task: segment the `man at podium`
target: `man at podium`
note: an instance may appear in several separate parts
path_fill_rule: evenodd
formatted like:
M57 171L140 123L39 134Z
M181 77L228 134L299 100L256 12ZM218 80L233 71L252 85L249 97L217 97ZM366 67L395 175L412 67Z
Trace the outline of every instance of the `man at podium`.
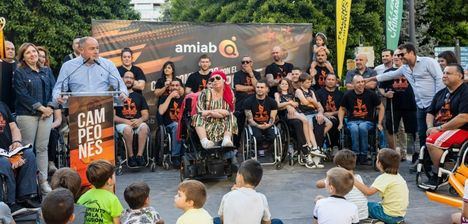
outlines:
M122 91L120 98L121 100L127 98L128 92L122 79L116 67L111 61L101 57L99 57L99 45L96 39L92 37L84 37L79 40L80 56L64 63L61 69L55 86L53 90L53 101L63 105L66 101L66 97L59 94L62 92L102 92L109 91L111 85L115 91Z

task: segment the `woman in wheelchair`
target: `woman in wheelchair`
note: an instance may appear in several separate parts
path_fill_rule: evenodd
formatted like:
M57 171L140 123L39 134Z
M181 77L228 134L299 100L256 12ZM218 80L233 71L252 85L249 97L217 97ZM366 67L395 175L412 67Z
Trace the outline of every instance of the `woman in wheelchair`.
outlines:
M285 114L287 119L290 120L296 119L301 121L302 123L304 135L306 139L306 144L301 147L305 149L307 153L310 150L318 148L313 131L313 128L308 121L305 115L299 111L299 107L298 109L299 104L296 100L292 86L291 82L287 79L282 79L278 86L278 91L275 95L275 99L278 104L278 107L280 111L280 116Z
M233 115L234 107L234 95L232 90L226 82L226 76L224 72L220 71L216 71L211 74L210 81L212 84L212 88L203 90L198 97L197 104L197 113L193 118L192 123L200 140L202 147L206 149L214 147L216 143L222 140L221 147L232 147L233 143L231 138L233 134L237 134L237 124L236 119Z

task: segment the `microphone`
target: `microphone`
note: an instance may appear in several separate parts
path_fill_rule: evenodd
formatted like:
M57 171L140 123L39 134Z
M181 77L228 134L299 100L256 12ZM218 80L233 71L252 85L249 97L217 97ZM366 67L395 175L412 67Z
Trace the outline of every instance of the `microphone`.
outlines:
M67 76L66 76L62 82L61 88L61 92L64 92L64 84L67 79L67 83L68 81L75 72L78 72L76 71L90 60L90 58L88 58L84 60L82 64L81 64ZM69 90L69 86L67 90L68 92Z
M95 63L106 71L111 77L117 81L117 91L121 92L120 91L120 83L118 78L114 77L114 75L107 69L102 65L101 64L98 60L94 59L93 58L94 63Z

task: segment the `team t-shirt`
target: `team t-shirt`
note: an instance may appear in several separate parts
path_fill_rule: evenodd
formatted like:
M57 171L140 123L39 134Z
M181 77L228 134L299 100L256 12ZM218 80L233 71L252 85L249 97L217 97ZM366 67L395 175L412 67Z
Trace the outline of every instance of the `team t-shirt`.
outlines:
M461 113L468 113L468 84L465 83L460 86L452 93L448 92L448 88L445 88L436 93L430 106L427 112L435 116L434 126L442 125ZM468 130L468 123L466 123L460 128L464 130Z
M383 208L385 214L396 217L401 217L405 216L406 212L409 202L409 191L406 182L403 177L399 174L394 175L394 174L383 173L376 178L371 187L376 188L379 192L382 199L381 204Z
M337 89L332 92L328 91L326 88L322 88L316 92L316 96L318 101L320 102L324 109L324 112L334 112L338 110L341 103L343 97L343 93Z
M316 74L314 77L315 82L313 86L311 87L315 90L318 90L325 87L325 80L328 73L329 75L330 71L326 66L321 66L317 65L315 68L316 72ZM307 70L307 72L309 72L311 67L310 66Z
M232 191L224 195L221 202L218 212L218 215L223 216L223 224L236 224L257 223L261 223L262 220L267 221L271 220L271 216L267 200L264 194L255 191L255 189L243 187Z
M248 73L247 73L242 70L238 71L234 74L234 87L237 85L249 86L253 86L251 79ZM243 92L235 91L236 103L236 110L242 110L242 108L238 108L248 96L255 94L255 90L254 90L250 92ZM259 72L253 70L254 76L257 80L261 80L261 76Z
M183 97L179 97L181 98L172 98L166 111L162 116L163 121L162 119L163 124L167 126L173 122L177 122L178 120L179 113L181 112L180 109L183 101ZM166 101L167 97L168 96L165 96L159 99L159 105L163 104Z
M89 190L84 194L80 197L77 203L86 207L85 224L113 224L113 218L121 215L123 208L119 200L116 195L106 190L102 189L96 189L94 188Z
M378 86L386 91L391 91L395 92L392 99L387 99L387 104L386 111L391 109L389 105L391 102L394 110L403 110L416 111L416 105L414 93L412 87L404 76L391 80L382 82ZM397 70L397 68L392 68L385 70L385 72Z
M148 110L148 105L145 99L141 94L135 92L131 92L133 93L130 93L128 98L124 101L123 102L123 106L119 107L116 107L116 115L122 118L129 119L137 119L141 117L141 111L144 110Z
M1 102L0 103L0 148L4 149L8 149L9 147L12 143L12 137L10 128L9 124L12 122L16 122L15 121L8 107L5 103Z
M273 62L273 63L267 66L265 70L265 78L267 74L272 74L274 80L279 80L286 77L288 73L291 73L293 69L293 64L286 62L285 61L283 65L279 65ZM270 87L269 96L272 97L275 95L273 94L277 92L277 87Z
M372 91L365 89L362 94L357 95L354 90L350 90L345 93L341 102L340 106L344 107L347 112L348 120L352 121L353 120L362 120L373 121L376 108L381 102L378 96Z
M355 224L359 223L358 209L356 205L348 201L344 197L336 196L330 196L330 197L318 200L314 208L313 215L317 222L321 224Z
M272 110L278 110L277 102L273 99L267 96L262 100L256 98L256 94L246 99L243 106L245 111L246 110L250 110L252 112L253 118L254 121L259 124L263 124L268 123L270 119L270 115Z
M146 82L146 78L144 73L141 68L138 67L134 65L133 64L129 71L126 67L120 66L117 68L122 79L125 73L125 72L130 71L134 74L135 80L139 81L141 80ZM134 91L139 93L142 94L142 91L140 90L134 90Z
M194 93L204 90L206 87L209 79L211 75L211 73L210 71L207 75L203 75L198 71L189 75L189 76L186 82L186 87L188 87L192 89L190 90Z

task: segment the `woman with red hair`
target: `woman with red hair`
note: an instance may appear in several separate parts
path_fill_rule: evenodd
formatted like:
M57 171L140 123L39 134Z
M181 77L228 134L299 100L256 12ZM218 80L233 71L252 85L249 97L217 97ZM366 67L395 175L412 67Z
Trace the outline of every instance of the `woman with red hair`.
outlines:
M197 113L193 118L192 126L194 126L203 148L209 148L214 147L217 142L222 141L221 146L227 147L233 146L232 137L233 134L237 134L237 124L236 119L233 115L234 107L234 94L227 81L225 73L221 71L216 71L211 74L209 81L213 84L211 88L203 90L200 94L197 103Z

